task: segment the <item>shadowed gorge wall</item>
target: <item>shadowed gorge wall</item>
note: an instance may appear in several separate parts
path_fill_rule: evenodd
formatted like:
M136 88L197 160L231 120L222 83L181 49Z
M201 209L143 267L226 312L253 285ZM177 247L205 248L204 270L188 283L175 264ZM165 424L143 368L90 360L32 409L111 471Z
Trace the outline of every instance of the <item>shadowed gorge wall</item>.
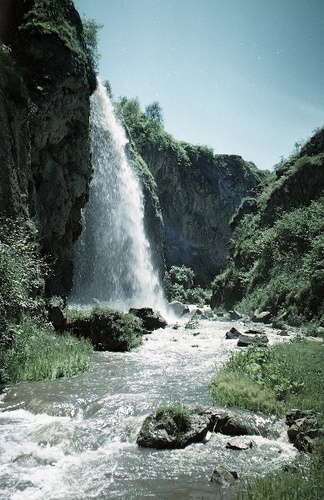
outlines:
M55 5L58 10L50 15L46 14L46 24L43 20L43 2L16 0L1 26L2 33L9 47L1 46L0 99L1 126L0 135L1 144L0 213L12 216L22 213L36 219L41 249L53 272L47 283L47 289L49 294L66 294L71 287L72 273L72 245L81 232L81 209L87 201L91 169L89 142L89 98L91 91L89 83L90 71L84 51L81 20L72 3L67 0Z

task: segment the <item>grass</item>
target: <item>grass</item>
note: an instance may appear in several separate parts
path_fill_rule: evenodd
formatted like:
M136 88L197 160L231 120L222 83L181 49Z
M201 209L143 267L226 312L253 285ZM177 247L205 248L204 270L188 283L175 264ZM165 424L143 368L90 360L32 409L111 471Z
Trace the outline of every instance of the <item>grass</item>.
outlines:
M317 445L311 456L308 466L302 470L285 472L281 471L278 473L269 475L263 478L259 478L249 483L238 496L238 500L322 500L324 493L324 476L323 472L324 464L324 442L322 441L317 443Z
M184 406L180 405L176 405L172 406L162 406L157 408L156 413L156 419L161 420L166 417L167 418L171 418L176 424L179 432L188 432L191 428L191 417L192 413L189 409Z
M229 361L212 380L211 391L215 400L222 404L243 407L256 411L262 411L282 415L291 408L309 409L314 408L319 414L319 418L324 425L324 401L318 397L324 384L324 349L321 343L305 340L298 338L288 343L279 344L270 348L258 348L252 347L245 351L233 354Z
M89 342L84 339L80 340L68 334L56 335L51 326L41 321L25 317L19 325L14 325L14 339L10 348L0 351L0 367L1 365L0 378L5 381L8 380L12 382L32 380L51 379L66 376L72 376L78 372L88 370L92 348Z
M212 395L217 402L225 405L242 407L255 411L261 411L282 415L291 408L312 409L316 411L320 427L324 425L324 401L321 395L324 382L324 347L321 343L298 338L290 343L279 344L270 348L250 348L242 352L233 354L229 361L213 379L211 389ZM285 472L283 471L249 482L238 496L239 500L318 500L324 498L324 477L323 473L324 457L324 443L322 439L317 444L305 469Z

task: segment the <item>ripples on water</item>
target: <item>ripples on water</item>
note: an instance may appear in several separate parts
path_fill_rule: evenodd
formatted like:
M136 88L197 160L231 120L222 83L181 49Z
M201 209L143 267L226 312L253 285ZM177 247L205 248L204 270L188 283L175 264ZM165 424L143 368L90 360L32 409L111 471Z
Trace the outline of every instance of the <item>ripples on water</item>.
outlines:
M245 479L255 473L262 474L291 460L296 453L287 441L284 423L261 415L257 417L262 428L271 430L266 437L253 436L256 446L246 451L232 451L225 448L228 437L215 433L207 444L194 444L182 450L152 450L138 448L135 443L137 434L146 415L158 406L177 403L211 406L208 385L213 374L235 348L236 341L225 340L225 333L234 323L202 320L195 330L186 330L183 323L178 329L169 328L149 334L140 348L130 353L94 353L90 371L69 379L17 384L6 388L0 400L0 499L65 500L106 499L131 499L154 498L160 500L211 499L230 498L231 494L209 482L213 469L222 466L236 470L241 478ZM245 418L257 418L247 412L238 411ZM272 342L280 340L274 332L269 335ZM242 331L243 325L237 325Z

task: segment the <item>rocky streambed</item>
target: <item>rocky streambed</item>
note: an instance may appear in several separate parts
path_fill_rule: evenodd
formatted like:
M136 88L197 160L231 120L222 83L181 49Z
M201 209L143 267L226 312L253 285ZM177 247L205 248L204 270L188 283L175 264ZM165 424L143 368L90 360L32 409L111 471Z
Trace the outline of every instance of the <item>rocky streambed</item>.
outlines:
M288 440L286 422L269 416L231 409L230 417L248 430L238 437L221 432L207 431L200 442L193 442L187 446L158 449L139 446L137 440L143 423L158 407L179 404L202 409L205 414L228 414L227 409L215 406L209 395L209 383L216 370L226 361L233 350L239 350L238 339L227 339L226 334L233 326L242 333L253 326L239 321L221 320L213 316L209 319L184 319L163 329L159 329L146 336L142 346L130 352L94 352L90 371L70 379L17 384L7 387L0 397L0 490L2 499L82 500L86 498L97 499L199 499L232 498L235 491L232 487L222 485L223 477L217 479L222 470L234 472L233 485L256 474L264 474L290 463L298 452ZM288 340L267 326L262 326L270 344Z

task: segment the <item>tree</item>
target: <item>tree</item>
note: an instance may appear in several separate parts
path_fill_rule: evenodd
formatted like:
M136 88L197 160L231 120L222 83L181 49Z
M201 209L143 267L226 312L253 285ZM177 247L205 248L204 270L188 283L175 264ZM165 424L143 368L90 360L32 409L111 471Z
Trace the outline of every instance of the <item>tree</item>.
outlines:
M157 123L161 126L163 126L164 121L162 109L160 105L156 100L152 104L148 105L145 109L145 115L148 119Z
M107 80L106 79L103 83L104 86L110 99L113 99L113 95L111 85L109 81Z
M98 23L92 19L82 19L83 30L83 34L85 45L85 50L90 68L96 73L98 73L99 65L99 61L100 55L98 51L98 31L104 26Z

